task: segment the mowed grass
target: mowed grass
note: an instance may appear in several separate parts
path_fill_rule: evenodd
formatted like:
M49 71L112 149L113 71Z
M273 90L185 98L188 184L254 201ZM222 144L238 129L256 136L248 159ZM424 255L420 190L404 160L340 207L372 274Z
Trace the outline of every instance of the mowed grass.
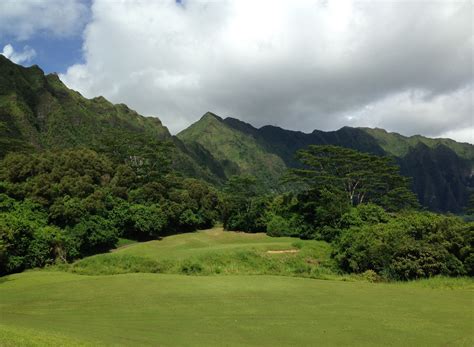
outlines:
M149 345L160 346L306 346L325 345L380 346L473 346L472 289L433 289L407 285L375 284L364 282L348 282L274 276L194 276L151 274L128 274L109 276L87 276L58 272L33 271L6 277L0 285L0 346L124 345L135 346Z
M331 248L328 243L319 241L301 240L287 237L273 238L261 233L252 234L223 231L221 227L209 230L172 236L159 240L124 246L110 253L86 258L71 265L59 267L60 270L66 270L77 274L94 275L132 273L156 273L202 275L217 275L221 274L234 275L264 274L322 278L336 278L335 266L330 257Z
M375 346L470 346L474 345L473 318L474 290L473 280L468 278L457 279L437 278L407 283L367 283L357 277L341 276L333 272L329 244L315 241L304 241L291 238L271 238L263 234L248 234L227 232L217 229L168 237L158 241L131 244L127 242L120 248L110 253L86 258L71 265L27 272L0 278L0 346L158 346L305 346L326 345ZM320 280L302 277L335 278L339 280ZM269 251L292 251L281 253L269 253Z

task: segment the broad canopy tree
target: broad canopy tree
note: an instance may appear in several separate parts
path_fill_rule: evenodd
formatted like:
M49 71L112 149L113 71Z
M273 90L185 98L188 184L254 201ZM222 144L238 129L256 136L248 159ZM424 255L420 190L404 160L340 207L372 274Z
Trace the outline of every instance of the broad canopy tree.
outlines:
M311 189L335 188L345 192L347 199L351 205L356 206L363 203L370 202L378 204L389 210L399 210L405 208L419 207L416 197L409 189L409 178L400 175L399 168L391 158L378 156L360 152L352 149L329 145L313 145L298 152L297 157L304 167L290 170L289 180L304 183Z

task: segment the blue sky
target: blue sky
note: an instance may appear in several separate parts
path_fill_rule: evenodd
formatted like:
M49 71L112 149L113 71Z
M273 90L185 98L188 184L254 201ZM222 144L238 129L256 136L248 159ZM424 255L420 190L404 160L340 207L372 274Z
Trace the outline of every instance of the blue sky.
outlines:
M28 65L37 64L47 73L65 73L68 67L72 65L84 62L82 51L82 47L83 41L81 36L69 38L54 38L46 37L43 35L38 35L30 40L18 41L13 38L4 38L1 42L2 47L10 43L16 51L21 51L26 46L31 47L37 54L30 60L23 65Z
M15 0L3 0L0 5L0 10L4 17L0 14L0 19L4 22L3 27L0 23L0 52L9 44L16 54L18 62L26 66L36 64L40 66L46 73L65 73L70 65L84 63L83 52L83 33L87 24L91 19L91 0L49 0L45 1ZM30 52L30 54L21 56L23 52Z

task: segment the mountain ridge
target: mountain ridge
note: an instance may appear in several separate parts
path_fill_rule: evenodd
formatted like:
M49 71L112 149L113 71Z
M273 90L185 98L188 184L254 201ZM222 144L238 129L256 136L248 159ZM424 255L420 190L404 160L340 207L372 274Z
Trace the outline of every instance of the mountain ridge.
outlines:
M201 178L219 186L233 175L246 174L255 175L269 191L279 189L280 178L288 168L300 166L295 157L295 152L310 145L337 145L375 154L393 156L400 165L402 173L413 178L414 184L413 188L423 205L431 210L461 212L467 201L469 193L474 191L473 169L474 165L474 146L449 139L433 139L417 135L409 137L375 128L356 128L346 127L333 131L315 130L309 133L284 129L278 126L268 125L257 128L250 124L232 117L222 118L213 112L207 112L197 121L174 137L157 117L144 117L124 104L112 104L102 96L89 99L64 85L56 74L45 75L39 66L23 67L0 55L0 158L13 151L28 151L59 148L86 147L99 150L104 137L145 136L172 144L173 167L186 176Z
M197 142L205 148L219 161L234 164L234 174L250 174L274 182L266 185L274 187L283 169L276 172L267 168L267 161L261 160L258 165L252 165L252 160L246 163L244 156L235 161L235 154L226 153L225 146L232 142L229 138L241 136L242 141L232 146L239 147L244 154L257 145L261 151L266 151L282 160L287 168L298 167L299 163L294 157L297 151L310 145L334 145L346 147L369 153L394 157L401 169L401 173L413 179L413 188L423 205L430 209L441 211L461 212L466 204L469 195L474 189L473 171L474 163L474 146L457 142L449 139L432 139L421 136L408 137L380 129L343 127L339 130L326 132L318 130L308 133L284 129L280 127L267 125L257 128L250 124L231 117L223 118L215 115L211 118L204 117L176 135L185 143ZM212 118L212 127L203 123ZM250 142L243 141L250 137ZM267 155L265 158L274 158Z
M207 154L201 151L197 158L196 146L187 147L171 134L158 117L144 117L123 103L113 104L102 96L87 99L78 92L67 88L56 74L45 74L38 66L26 67L15 64L0 54L0 159L11 151L25 150L60 149L85 146L98 150L106 137L116 139L132 136L148 136L162 142L171 142L174 151L173 166L187 175L202 178L214 183L219 183L220 179L204 163L212 162L212 158L202 158ZM214 168L219 165L213 162Z

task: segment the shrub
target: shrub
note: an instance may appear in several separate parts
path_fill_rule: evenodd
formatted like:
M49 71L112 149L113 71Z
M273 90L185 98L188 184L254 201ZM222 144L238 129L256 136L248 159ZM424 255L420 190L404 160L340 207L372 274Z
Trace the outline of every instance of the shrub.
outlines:
M406 280L433 276L439 274L453 276L469 274L472 269L471 259L472 253L472 226L464 223L458 217L443 216L430 213L423 213L411 212L401 214L385 223L355 227L345 230L334 244L334 251L333 255L342 269L349 272L361 273L368 270L372 270L389 278Z
M372 283L377 282L378 282L382 279L381 278L375 271L371 270L367 270L361 274L362 278L367 281Z
M159 206L155 204L149 205L134 204L129 206L128 214L124 217L125 221L122 221L124 229L124 235L129 237L143 240L150 239L154 239L163 236L168 223L167 218Z
M115 246L118 240L118 233L112 222L98 216L90 216L74 226L67 229L67 234L75 241L74 244L77 250L80 255L90 255L96 253L108 251Z
M267 234L271 236L294 236L299 233L293 228L291 221L281 216L270 213L267 217L266 230Z

